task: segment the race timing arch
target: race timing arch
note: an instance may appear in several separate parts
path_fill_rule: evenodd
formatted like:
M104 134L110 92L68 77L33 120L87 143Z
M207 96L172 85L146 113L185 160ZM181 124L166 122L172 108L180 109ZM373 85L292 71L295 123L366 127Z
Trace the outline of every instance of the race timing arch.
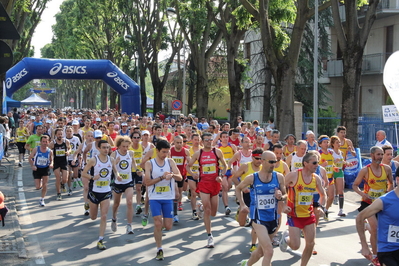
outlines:
M140 114L140 106L141 102L139 85L114 64L108 60L81 60L59 59L24 58L17 64L7 71L5 83L6 91L6 95L10 97L19 89L33 79L73 79L80 80L84 79L93 80L102 80L118 93L121 97L121 104L122 112Z

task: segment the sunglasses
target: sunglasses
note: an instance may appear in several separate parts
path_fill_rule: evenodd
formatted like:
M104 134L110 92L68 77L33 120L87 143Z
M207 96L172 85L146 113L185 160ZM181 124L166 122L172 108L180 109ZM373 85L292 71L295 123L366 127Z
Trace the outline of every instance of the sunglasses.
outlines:
M316 165L320 162L317 161L313 161L315 162L311 162L311 164Z
M256 160L261 160L261 158L259 157L252 157Z
M140 139L140 137L131 137L134 139Z
M279 161L275 160L269 160L268 163L273 164L277 163Z
M207 142L213 141L213 139L205 139L202 141Z
M189 142L187 140L183 140L184 143Z

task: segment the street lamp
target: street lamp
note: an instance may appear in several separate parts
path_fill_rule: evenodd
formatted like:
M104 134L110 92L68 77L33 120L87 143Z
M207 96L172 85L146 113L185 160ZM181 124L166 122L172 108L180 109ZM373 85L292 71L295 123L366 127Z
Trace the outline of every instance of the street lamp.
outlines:
M182 91L183 89L182 101L183 105L182 110L183 114L187 114L186 95L186 54L186 50L185 39L183 39L183 78ZM174 16L176 15L176 10L173 8L170 7L166 9L167 13L168 14ZM180 49L179 51L179 59L180 57ZM177 63L180 65L180 62Z

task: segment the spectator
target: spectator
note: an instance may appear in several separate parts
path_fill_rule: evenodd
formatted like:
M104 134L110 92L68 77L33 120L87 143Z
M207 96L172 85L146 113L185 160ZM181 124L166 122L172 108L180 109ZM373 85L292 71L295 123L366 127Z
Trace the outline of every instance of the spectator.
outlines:
M380 147L384 146L385 145L393 146L392 145L386 138L386 134L385 131L381 130L380 130L376 132L376 138L377 142L376 142L375 146Z

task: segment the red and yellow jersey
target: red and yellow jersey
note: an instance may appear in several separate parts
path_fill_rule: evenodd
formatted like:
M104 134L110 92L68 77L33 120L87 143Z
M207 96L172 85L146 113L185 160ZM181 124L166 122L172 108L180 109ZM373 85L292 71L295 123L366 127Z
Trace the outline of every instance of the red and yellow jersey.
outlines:
M140 166L143 156L143 148L141 144L140 143L137 149L135 149L131 146L130 145L129 150L132 150L134 152L134 156L133 157L136 163L137 169L137 170L142 171L142 168ZM133 168L132 167L132 172L136 171Z
M199 161L200 169L200 182L207 181L215 181L217 176L219 175L219 160L216 154L215 148L210 151L206 152L202 150L201 149Z
M368 177L364 185L364 193L365 193L371 197L371 199L361 199L367 203L371 204L374 200L385 194L387 191L388 184L388 180L386 172L383 164L380 164L381 170L381 174L380 176L376 176L373 172L370 166L372 165L367 165L368 173Z
M333 177L334 159L332 152L329 149L326 154L321 150L319 150L319 152L321 156L319 164L321 164L323 167L323 163L327 162L328 164L325 166L324 167L326 170L328 179Z
M199 173L199 165L198 160L196 160L191 168L191 171L194 173ZM192 146L189 150L190 156L191 158L195 152ZM200 149L202 149L201 145L199 148Z
M316 182L316 178L315 174L312 174L312 178L309 184L304 182L302 174L302 169L297 170L298 176L296 184L292 187L288 187L288 200L287 205L291 208L291 212L287 215L294 217L304 218L314 216L313 209L313 195L316 191L317 184Z
M295 148L291 151L287 148L289 147L285 145L283 148L283 153L286 159L286 157L287 157L294 152L296 152L296 146L293 147Z
M344 160L345 160L347 155L349 146L348 145L346 137L344 140L344 144L339 147L339 148L342 152Z

